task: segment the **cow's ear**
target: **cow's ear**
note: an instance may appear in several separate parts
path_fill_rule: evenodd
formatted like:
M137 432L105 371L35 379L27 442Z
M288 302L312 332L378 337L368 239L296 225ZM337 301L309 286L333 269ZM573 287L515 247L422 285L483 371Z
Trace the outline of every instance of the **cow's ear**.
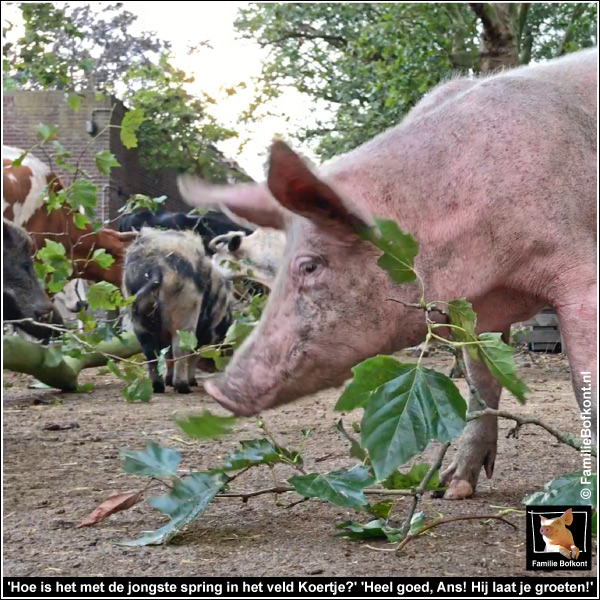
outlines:
M272 145L267 183L270 191L277 201L285 208L318 224L340 224L353 229L362 228L366 226L365 220L352 212L337 193L328 185L314 174L297 154L282 141L275 141Z
M573 521L573 517L572 510L570 507L562 516L563 522L567 525L571 525Z

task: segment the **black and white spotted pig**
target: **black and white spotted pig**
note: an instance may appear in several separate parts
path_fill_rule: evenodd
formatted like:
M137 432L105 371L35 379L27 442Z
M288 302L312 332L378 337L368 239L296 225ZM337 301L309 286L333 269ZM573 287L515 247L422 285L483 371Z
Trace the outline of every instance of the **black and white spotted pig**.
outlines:
M231 308L232 298L229 285L212 266L211 260L206 255L201 238L193 232L143 228L137 240L130 245L125 257L124 292L127 296L136 295L130 310L133 328L148 362L148 370L155 394L164 392L166 386L158 372L156 359L164 348L170 346L167 361L168 370L165 384L172 385L178 393L190 393L190 386L196 385L195 377L196 357L183 358L191 353L182 349L177 331L193 331L196 335L199 346L217 343L223 339L231 322Z

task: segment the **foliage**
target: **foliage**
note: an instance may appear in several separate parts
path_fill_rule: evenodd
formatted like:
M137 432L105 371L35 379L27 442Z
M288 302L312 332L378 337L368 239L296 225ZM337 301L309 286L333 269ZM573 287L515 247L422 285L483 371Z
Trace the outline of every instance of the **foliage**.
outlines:
M120 454L123 459L122 467L125 472L133 475L149 477L177 477L177 468L181 459L181 453L177 450L160 447L152 441L148 441L146 449L142 451L121 450Z
M187 436L199 439L210 438L224 435L230 432L232 425L236 422L236 417L222 417L212 414L206 409L201 416L189 416L187 419L177 420L177 423Z
M135 65L129 69L124 79L128 89L123 100L147 116L138 131L140 159L150 169L173 168L193 172L211 181L224 182L230 178L248 180L244 174L226 161L214 145L237 135L233 131L219 125L208 111L208 106L215 101L205 94L202 98L194 97L185 89L194 80L182 70L174 66L171 57L163 54L157 62Z
M549 506L560 505L578 506L579 505L592 505L592 532L595 537L597 534L597 473L592 473L587 475L580 471L559 476L546 483L542 491L535 492L522 500L523 504L528 505L545 505ZM591 483L583 484L584 480Z
M479 51L479 19L468 3L360 3L253 3L239 12L235 26L242 37L252 39L269 50L259 82L259 94L245 117L253 120L259 116L258 109L265 107L291 85L316 106L328 108L327 117L316 117L315 122L299 131L298 140L312 144L323 159L352 149L399 122L427 91L440 82L456 74L478 74L482 60ZM494 27L509 29L513 53L521 65L597 44L596 20L597 8L595 3L516 3L503 14L494 3L482 4Z
M96 89L114 93L118 79L115 75L124 72L133 63L148 63L170 49L170 44L161 40L151 32L134 33L137 16L123 8L122 3L110 3L98 8L88 3L60 7L52 2L19 3L25 26L24 35L13 42L5 41L3 49L4 60L4 76L21 88L32 89ZM72 108L76 109L77 101L71 100Z
M152 32L136 31L137 16L123 8L122 3L113 3L100 7L87 4L59 7L50 3L19 3L25 26L24 36L14 38L9 27L5 29L3 70L6 89L65 90L68 95L66 102L75 112L79 108L82 92L91 90L120 96L129 109L121 123L120 138L126 149L138 148L141 164L150 171L171 168L190 171L214 181L249 180L248 176L234 163L225 159L215 145L236 135L234 131L220 125L207 108L216 101L206 94L196 98L187 89L194 79L173 64L169 43L161 40ZM101 172L119 163L101 160L98 167ZM198 47L207 48L209 44L202 42Z
M359 509L366 506L367 502L362 489L376 481L366 467L358 465L350 469L345 469L325 474L316 473L291 477L289 481L297 492L304 497L315 497L329 502L336 505Z
M153 391L151 381L147 378L141 365L129 364L124 363L121 369L112 360L108 360L107 365L110 372L126 384L121 390L121 393L127 402L141 402L146 403L150 401Z
M169 515L171 519L166 525L155 531L146 533L136 540L119 542L118 544L124 546L138 546L155 545L166 543L181 531L184 526L188 524L204 511L206 507L223 487L225 478L220 474L193 472L184 480L178 480L168 494L150 499L149 503L163 514Z

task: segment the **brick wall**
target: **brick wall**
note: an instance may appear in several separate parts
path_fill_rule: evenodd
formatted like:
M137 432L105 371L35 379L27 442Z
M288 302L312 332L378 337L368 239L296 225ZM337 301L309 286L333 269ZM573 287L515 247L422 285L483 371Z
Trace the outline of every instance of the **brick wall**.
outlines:
M91 177L99 189L98 216L104 219L113 219L118 216L118 208L122 206L128 196L134 193L146 194L153 197L167 195L165 207L171 210L186 210L190 209L181 200L176 187L176 171L166 170L156 173L146 171L140 167L136 151L126 149L121 145L118 128L111 128L95 138L86 132L86 122L94 121L98 134L110 123L118 126L126 109L120 101L113 97L96 98L93 92L86 93L82 99L78 111L74 112L65 102L65 94L61 91L16 91L3 94L3 144L26 149L40 142L36 135L36 126L40 123L57 125L59 129L57 140L74 155L72 161L81 155L79 164ZM94 154L107 149L114 153L121 166L112 170L110 178L98 172L93 161ZM67 185L74 176L51 165ZM50 163L50 156L42 148L32 152L46 163Z

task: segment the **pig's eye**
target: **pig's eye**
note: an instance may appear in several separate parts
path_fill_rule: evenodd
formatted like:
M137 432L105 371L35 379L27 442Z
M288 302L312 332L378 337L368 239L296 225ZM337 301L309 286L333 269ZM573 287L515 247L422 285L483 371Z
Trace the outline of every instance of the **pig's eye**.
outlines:
M298 265L298 269L301 275L309 275L315 273L321 267L322 263L319 259L315 258L309 258L301 261Z

